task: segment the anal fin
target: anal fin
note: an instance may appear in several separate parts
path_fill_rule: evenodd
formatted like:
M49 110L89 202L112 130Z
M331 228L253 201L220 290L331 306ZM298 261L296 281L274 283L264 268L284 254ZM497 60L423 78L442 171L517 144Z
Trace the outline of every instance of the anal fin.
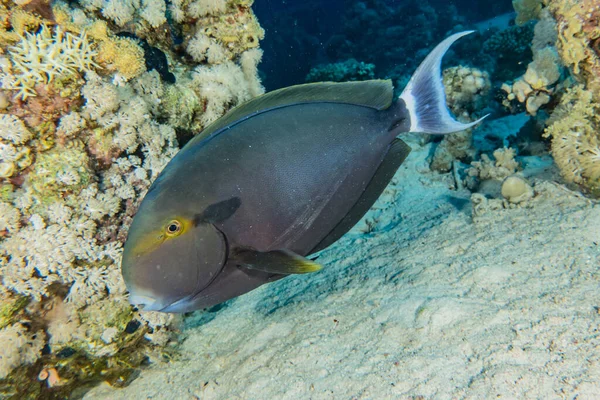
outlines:
M366 213L378 199L410 152L411 148L406 143L400 139L395 139L390 146L388 151L373 177L363 192L361 196L347 214L335 227L309 254L317 252L326 248L335 242L351 229Z

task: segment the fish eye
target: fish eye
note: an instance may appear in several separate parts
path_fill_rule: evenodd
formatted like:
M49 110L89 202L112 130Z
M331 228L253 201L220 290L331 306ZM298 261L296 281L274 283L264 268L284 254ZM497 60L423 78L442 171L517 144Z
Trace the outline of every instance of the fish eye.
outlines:
M182 228L182 224L178 221L177 220L173 220L168 223L166 227L166 234L169 236L176 236L181 233Z

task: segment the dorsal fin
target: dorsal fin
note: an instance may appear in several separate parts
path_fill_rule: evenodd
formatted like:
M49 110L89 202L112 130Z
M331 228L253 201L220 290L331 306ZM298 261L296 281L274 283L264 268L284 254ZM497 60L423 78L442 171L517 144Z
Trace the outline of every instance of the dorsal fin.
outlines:
M352 104L382 110L387 108L391 105L393 97L393 86L391 80L371 80L365 81L337 83L333 82L313 83L303 84L280 89L264 94L236 107L214 122L193 138L190 142L197 143L219 130L241 119L266 110L300 103L321 102Z

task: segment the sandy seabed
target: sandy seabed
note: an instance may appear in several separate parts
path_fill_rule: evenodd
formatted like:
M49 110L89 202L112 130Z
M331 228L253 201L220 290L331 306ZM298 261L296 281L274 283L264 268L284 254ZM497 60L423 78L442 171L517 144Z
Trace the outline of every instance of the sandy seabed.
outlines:
M123 390L102 385L88 392L84 399L405 399L424 398L447 399L519 398L538 399L600 399L600 206L558 184L535 178L536 198L517 208L490 208L473 217L469 191L451 189L453 176L430 173L426 159L432 147L410 144L415 149L371 212L347 235L318 258L327 267L317 274L290 277L235 299L216 312L195 314L187 320L178 361L154 364Z

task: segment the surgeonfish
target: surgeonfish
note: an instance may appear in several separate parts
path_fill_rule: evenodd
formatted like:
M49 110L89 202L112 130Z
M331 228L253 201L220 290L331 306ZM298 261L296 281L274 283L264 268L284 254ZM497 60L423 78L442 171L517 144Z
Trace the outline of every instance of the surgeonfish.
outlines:
M190 140L164 168L148 190L130 226L122 260L122 272L132 303L142 309L167 312L187 312L218 304L288 275L314 272L323 268L311 255L333 244L359 221L380 195L410 152L409 146L398 137L407 132L445 134L464 130L478 124L481 120L466 124L456 121L447 109L441 75L441 58L455 41L471 32L453 34L439 44L421 64L398 99L393 100L393 87L390 79L340 83L314 83L288 87L262 95L235 108Z

